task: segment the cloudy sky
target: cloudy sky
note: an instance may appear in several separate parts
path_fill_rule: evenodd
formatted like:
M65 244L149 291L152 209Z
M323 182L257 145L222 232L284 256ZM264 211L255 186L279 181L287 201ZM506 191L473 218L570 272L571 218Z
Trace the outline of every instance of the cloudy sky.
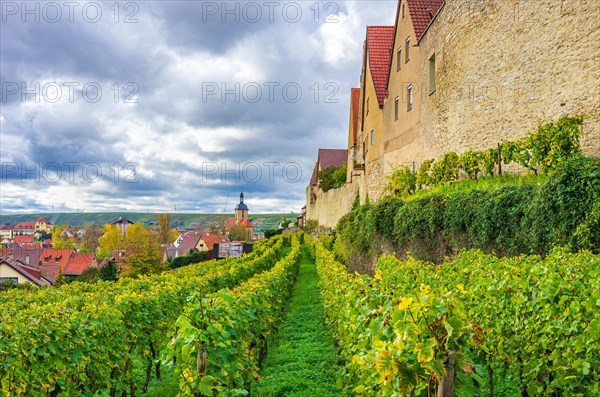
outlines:
M230 194L228 210L234 207L241 188L246 194L246 201L253 213L298 211L305 201L305 191L318 148L343 148L346 143L350 88L359 85L362 49L366 25L393 25L396 0L266 2L157 1L123 2L25 2L1 0L0 5L1 24L0 51L1 110L0 115L0 213L47 212L96 211L153 211L220 212Z

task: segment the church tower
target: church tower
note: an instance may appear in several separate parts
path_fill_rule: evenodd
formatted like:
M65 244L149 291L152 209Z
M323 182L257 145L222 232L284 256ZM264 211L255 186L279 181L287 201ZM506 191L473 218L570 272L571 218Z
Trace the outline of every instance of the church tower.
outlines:
M235 215L236 223L240 223L243 219L247 219L249 210L246 204L244 204L244 196L242 191L240 194L240 200L239 204L236 205L235 210Z

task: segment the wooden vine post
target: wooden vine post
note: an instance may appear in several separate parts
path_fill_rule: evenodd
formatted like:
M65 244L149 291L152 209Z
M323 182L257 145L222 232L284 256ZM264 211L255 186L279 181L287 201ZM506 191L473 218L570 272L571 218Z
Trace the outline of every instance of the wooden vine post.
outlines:
M206 343L202 343L201 347L198 352L197 357L197 371L199 375L203 377L206 376L207 366L207 348Z
M501 176L502 174L502 147L500 143L498 143L498 150L497 154L498 158L497 160L498 164L498 175Z
M438 389L436 397L454 397L453 388L455 373L455 366L456 356L455 352L449 350L445 353L447 354L446 366L446 376L441 379Z

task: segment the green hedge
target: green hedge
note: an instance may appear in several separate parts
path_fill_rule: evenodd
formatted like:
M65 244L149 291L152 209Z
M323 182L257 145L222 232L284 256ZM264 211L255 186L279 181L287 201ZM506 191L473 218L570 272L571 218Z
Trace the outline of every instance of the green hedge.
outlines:
M600 159L585 157L577 157L565 161L556 172L539 185L526 184L505 186L489 190L471 190L448 193L433 193L427 196L407 201L395 196L385 198L375 204L365 205L353 210L340 219L336 229L339 240L335 245L338 259L346 259L351 266L364 262L390 250L403 254L408 251L421 260L440 262L445 256L454 254L464 248L478 248L486 252L506 256L518 255L524 253L546 254L554 245L567 246L574 250L583 249L600 252ZM374 269L354 268L354 270L370 272ZM340 246L344 247L346 258L340 253Z

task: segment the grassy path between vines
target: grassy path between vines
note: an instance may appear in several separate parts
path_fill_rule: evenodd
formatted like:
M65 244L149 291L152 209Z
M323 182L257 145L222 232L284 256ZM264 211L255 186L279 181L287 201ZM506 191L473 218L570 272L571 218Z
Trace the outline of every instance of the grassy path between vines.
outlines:
M262 379L253 385L251 397L290 397L315 396L324 397L341 395L335 385L337 376L336 371L338 358L334 346L334 340L323 320L323 310L315 264L304 248L297 278L288 307L275 342L270 348L261 373Z

